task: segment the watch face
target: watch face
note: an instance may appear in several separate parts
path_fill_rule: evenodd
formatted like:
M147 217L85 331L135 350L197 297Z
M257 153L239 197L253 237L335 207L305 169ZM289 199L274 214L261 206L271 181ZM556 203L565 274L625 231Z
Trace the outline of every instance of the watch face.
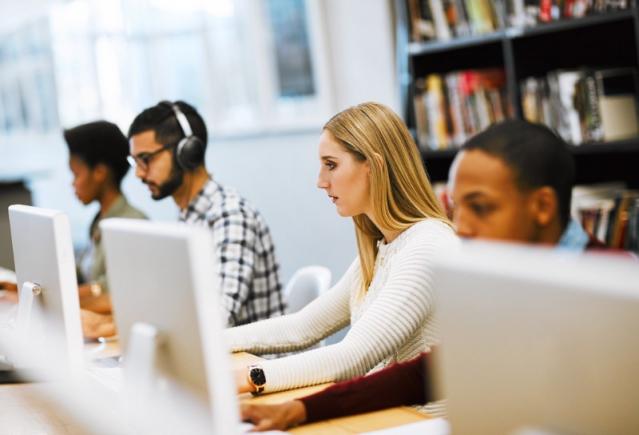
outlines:
M250 378L254 385L259 386L264 385L266 382L265 375L263 369L259 368L252 368L250 371Z

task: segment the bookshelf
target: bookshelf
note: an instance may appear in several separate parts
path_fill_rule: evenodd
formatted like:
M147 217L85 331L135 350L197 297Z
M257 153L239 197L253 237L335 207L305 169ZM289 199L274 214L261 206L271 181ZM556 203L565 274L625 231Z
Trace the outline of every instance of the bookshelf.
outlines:
M520 85L525 78L542 76L552 71L574 69L586 66L606 68L639 67L639 13L636 7L625 10L608 12L539 24L532 27L510 27L506 24L491 33L455 37L445 40L411 41L411 19L407 0L394 0L396 24L397 62L401 101L404 119L419 143L422 155L432 181L443 181L447 179L449 167L457 151L456 147L432 150L418 136L414 101L417 80L431 74L445 74L462 70L492 68L504 69L505 75L505 93L512 117L523 118ZM632 188L639 188L639 136L625 139L605 142L585 143L571 146L577 165L577 183L582 184L615 181L622 181Z

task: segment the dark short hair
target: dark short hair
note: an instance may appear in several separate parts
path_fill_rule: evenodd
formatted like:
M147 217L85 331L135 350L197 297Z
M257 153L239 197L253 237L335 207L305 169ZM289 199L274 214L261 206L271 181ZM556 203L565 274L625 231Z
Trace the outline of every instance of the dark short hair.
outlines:
M517 185L522 190L534 189L544 186L550 186L555 191L558 198L560 220L563 228L569 223L572 189L575 182L575 164L574 159L566 142L546 126L521 120L508 120L491 126L470 139L462 146L462 150L481 150L504 161L514 173Z
M172 106L177 105L182 113L186 116L192 131L193 135L198 137L202 142L205 148L207 144L207 130L203 119L194 107L182 101L177 101L174 103L167 101L162 101L155 105L146 109L136 116L129 129L128 134L129 139L134 135L151 130L155 132L155 140L159 143L165 145L177 145L180 140L185 136L174 114Z
M128 141L117 125L103 120L85 124L69 129L64 130L63 135L68 147L70 155L78 157L92 169L99 164L104 164L111 170L114 182L118 189L129 168L127 157L129 153Z

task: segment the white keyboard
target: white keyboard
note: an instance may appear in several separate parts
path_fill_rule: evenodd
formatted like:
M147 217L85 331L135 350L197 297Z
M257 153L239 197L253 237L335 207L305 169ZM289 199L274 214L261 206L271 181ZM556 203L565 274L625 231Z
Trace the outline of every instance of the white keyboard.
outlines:
M87 374L95 381L102 386L113 392L121 392L123 385L123 373L122 368L118 366L114 367L104 367L105 364L110 364L111 358L106 358L103 360L98 360L90 361L86 370ZM238 432L241 434L249 433L254 426L253 424L242 422L238 424ZM261 432L266 435L273 434L283 434L286 432L274 431Z
M90 362L89 366L86 370L88 375L101 385L114 392L118 392L121 391L123 383L123 375L121 367L104 367L96 366L94 362Z

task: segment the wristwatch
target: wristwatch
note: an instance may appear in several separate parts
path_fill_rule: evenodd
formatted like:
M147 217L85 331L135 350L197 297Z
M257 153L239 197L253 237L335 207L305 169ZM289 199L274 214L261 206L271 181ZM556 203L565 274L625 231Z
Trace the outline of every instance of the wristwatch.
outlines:
M259 365L252 365L248 367L248 372L247 377L248 383L254 388L253 394L259 394L263 392L265 387L266 381L265 374L263 368Z

